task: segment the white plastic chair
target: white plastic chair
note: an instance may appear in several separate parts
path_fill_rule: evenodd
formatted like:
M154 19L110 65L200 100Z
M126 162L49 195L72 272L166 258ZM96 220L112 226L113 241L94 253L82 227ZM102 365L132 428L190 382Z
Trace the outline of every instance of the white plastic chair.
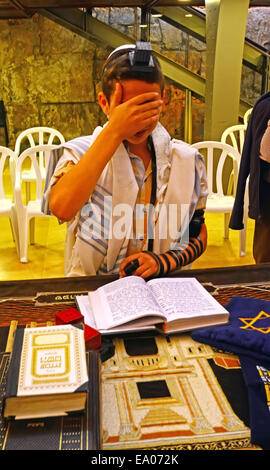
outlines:
M231 126L224 130L221 137L221 142L226 143L233 146L238 152L241 155L245 138L245 136L247 125L245 124L241 124L237 125Z
M64 136L58 130L51 128L42 126L40 127L35 127L27 129L21 132L18 136L15 143L15 153L17 157L20 155L22 146L26 143L28 147L34 147L38 145L52 145L61 144L65 142ZM30 183L35 181L35 172L32 167L29 169L25 169L22 175L22 179L26 184L26 195L28 201L31 197L30 190ZM46 176L46 170L43 152L38 155L38 160L41 173L42 180L45 180Z
M15 174L15 166L16 156L13 151L5 147L0 146L0 216L5 216L9 217L13 238L16 248L18 256L19 256L19 243L18 224L17 215L13 198L13 190ZM5 189L5 181L4 181L7 177L11 179L9 182L11 190L11 197L7 197L7 192Z
M252 111L253 109L254 108L250 108L249 111L248 109L244 115L244 119L243 117L244 123L245 124L247 125L249 119Z
M242 153L245 137L247 126L247 121L246 123L233 126L229 127L223 133L221 137L221 142L223 142L233 146L241 155ZM244 256L246 252L246 231L248 216L248 200L249 202L248 193L248 181L247 179L244 201L244 205L243 222L245 229L240 231L241 243L241 247L242 247L241 251L240 256ZM233 171L230 176L228 187L228 192L232 191L233 181ZM252 107L245 115L247 120L252 110ZM249 115L246 114L249 113Z
M57 130L52 128L46 127L35 127L24 130L20 133L16 140L15 145L15 152L18 157L21 152L21 148L25 141L27 142L27 147L35 147L38 145L57 145L64 143L65 139L63 135ZM40 152L39 158L38 158L42 179L46 179L46 171L44 157L43 152ZM22 178L25 181L35 181L35 173L32 168L29 170L24 170Z
M15 145L15 154L19 157L22 147L25 147L25 143L29 148L35 147L38 145L58 145L65 142L64 136L57 130L53 128L42 126L37 127L29 128L20 133L16 140ZM31 199L31 183L35 183L36 177L35 172L31 164L29 169L24 169L22 173L22 179L25 183L26 197L26 203ZM41 150L37 156L37 160L39 164L41 175L42 180L45 181L47 169L45 163L44 154ZM32 220L30 224L30 235L31 243L33 242L34 234L34 220Z
M46 215L41 212L41 203L43 188L43 183L40 168L37 159L37 155L41 150L44 154L44 161L46 167L52 149L57 147L54 145L40 145L42 146L37 146L27 149L21 154L17 160L16 168L15 189L15 203L18 219L19 240L20 246L20 261L25 264L28 260L28 244L29 222L36 217L51 217L50 215ZM26 200L26 203L23 202L22 183L23 164L27 158L30 158L32 167L35 173L36 189L36 194L34 200Z
M206 212L213 213L224 213L224 238L228 238L229 234L229 222L230 214L232 211L235 199L235 192L237 184L238 174L241 156L237 150L230 145L222 142L214 141L205 141L192 144L202 155L206 152L205 160L206 160L208 186L209 195L207 199L206 208ZM224 165L227 164L228 159L232 159L233 185L233 194L228 194L223 190L224 184ZM240 257L245 253L245 247L243 244L243 239L240 233L239 238L239 245ZM214 168L216 162L216 170Z

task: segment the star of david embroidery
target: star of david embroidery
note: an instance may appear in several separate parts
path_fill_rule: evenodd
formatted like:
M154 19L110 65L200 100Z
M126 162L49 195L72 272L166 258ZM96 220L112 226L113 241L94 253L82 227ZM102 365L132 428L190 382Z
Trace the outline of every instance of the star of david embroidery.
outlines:
M240 326L241 329L251 330L255 330L260 332L264 334L266 334L270 333L270 315L263 311L261 311L256 317L250 318L239 318L239 320L243 322L245 326ZM256 322L257 322L264 319L269 319L269 325L261 327L258 324L256 327Z

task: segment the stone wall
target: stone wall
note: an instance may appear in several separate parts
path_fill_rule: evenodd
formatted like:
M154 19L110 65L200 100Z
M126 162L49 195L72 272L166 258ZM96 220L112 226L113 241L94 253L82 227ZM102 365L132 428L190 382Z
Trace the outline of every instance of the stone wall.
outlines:
M39 125L53 127L62 132L66 139L90 133L103 118L102 113L96 101L96 87L100 68L108 52L55 23L39 15L35 15L32 19L1 21L0 38L0 97L4 102L7 113L8 129L11 149L14 145L16 137L22 130Z
M249 9L249 11L246 32L246 37L254 41L262 46L267 48L270 52L270 7L255 7Z
M16 138L22 130L39 125L53 127L59 130L68 140L77 136L91 133L95 126L104 122L105 118L97 103L101 66L110 51L104 49L40 15L36 15L32 18L23 20L2 20L0 32L0 97L4 102L7 113L7 119L10 148L14 147ZM161 116L161 122L175 138L184 138L184 118L185 92L167 80L166 89L166 109ZM170 28L165 25L161 29L158 22L159 33L152 40L161 44L158 38L161 33L164 39L162 44L172 59L186 64L186 38L181 31L177 38L170 34ZM126 15L110 9L100 10L101 19L106 20L115 26L118 20L117 28L130 33L130 23L134 25L137 20L134 16L135 9L126 9ZM199 140L203 134L204 103L193 97L194 108L193 115L193 128L194 140ZM201 59L197 60L193 55L194 72L201 66ZM0 130L0 145L5 145L4 133Z
M18 20L0 20L0 98L6 106L10 148L14 146L16 138L22 130L39 125L53 127L61 131L67 140L80 135L90 134L96 126L104 122L105 118L97 103L101 66L110 51L102 48L42 16L34 15L32 19ZM151 28L151 40L154 46L169 57L205 77L205 44L171 27L161 20L155 19ZM175 138L184 138L184 119L185 91L167 80L165 98L166 108L161 117L162 123ZM126 9L99 9L93 11L93 15L135 38L138 33L138 10L134 8ZM251 36L254 31L253 39L262 44L269 38L270 9L266 8L251 9L246 34ZM193 97L192 133L194 141L200 140L203 135L204 104L199 98ZM256 73L245 72L242 87L247 97L254 101L260 94L260 78ZM0 129L0 145L5 145L3 134ZM253 26L259 23L261 31Z

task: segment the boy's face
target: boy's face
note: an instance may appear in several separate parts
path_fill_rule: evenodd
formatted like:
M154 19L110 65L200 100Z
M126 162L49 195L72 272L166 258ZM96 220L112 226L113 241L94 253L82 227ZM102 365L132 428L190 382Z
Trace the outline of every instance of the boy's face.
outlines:
M121 80L122 96L121 103L126 102L138 95L145 93L151 92L155 92L159 94L161 100L161 89L159 83L149 83L144 81L133 79L129 80ZM140 144L147 140L147 138L152 132L156 126L156 122L146 128L145 128L138 132L133 136L128 139L128 142L135 144ZM110 99L110 103L107 102L108 109L107 110L107 114L110 114L111 102L112 104L112 99Z
M159 83L149 83L144 81L138 80L127 80L125 81L121 81L122 89L122 102L125 102L138 95L149 92L155 92L159 93L161 99L161 91ZM137 144L141 143L147 140L147 138L152 132L156 126L156 122L150 126L144 129L133 136L128 140L130 143Z

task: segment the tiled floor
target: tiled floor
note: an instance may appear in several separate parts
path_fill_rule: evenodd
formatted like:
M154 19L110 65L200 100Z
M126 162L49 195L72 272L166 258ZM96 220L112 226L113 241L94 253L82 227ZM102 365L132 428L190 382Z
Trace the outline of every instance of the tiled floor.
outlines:
M8 217L0 217L0 280L8 280L64 277L64 252L65 224L59 225L56 219L52 217L36 219L36 224L35 245L29 245L28 252L28 263L22 264L18 259L10 228ZM230 230L229 239L224 241L223 234L223 215L219 214L206 214L206 221L208 229L208 246L206 251L197 261L193 263L193 268L202 268L221 267L237 265L245 265L254 264L252 253L252 244L254 224L252 220L248 220L247 241L247 248L245 257L239 257L239 232Z

